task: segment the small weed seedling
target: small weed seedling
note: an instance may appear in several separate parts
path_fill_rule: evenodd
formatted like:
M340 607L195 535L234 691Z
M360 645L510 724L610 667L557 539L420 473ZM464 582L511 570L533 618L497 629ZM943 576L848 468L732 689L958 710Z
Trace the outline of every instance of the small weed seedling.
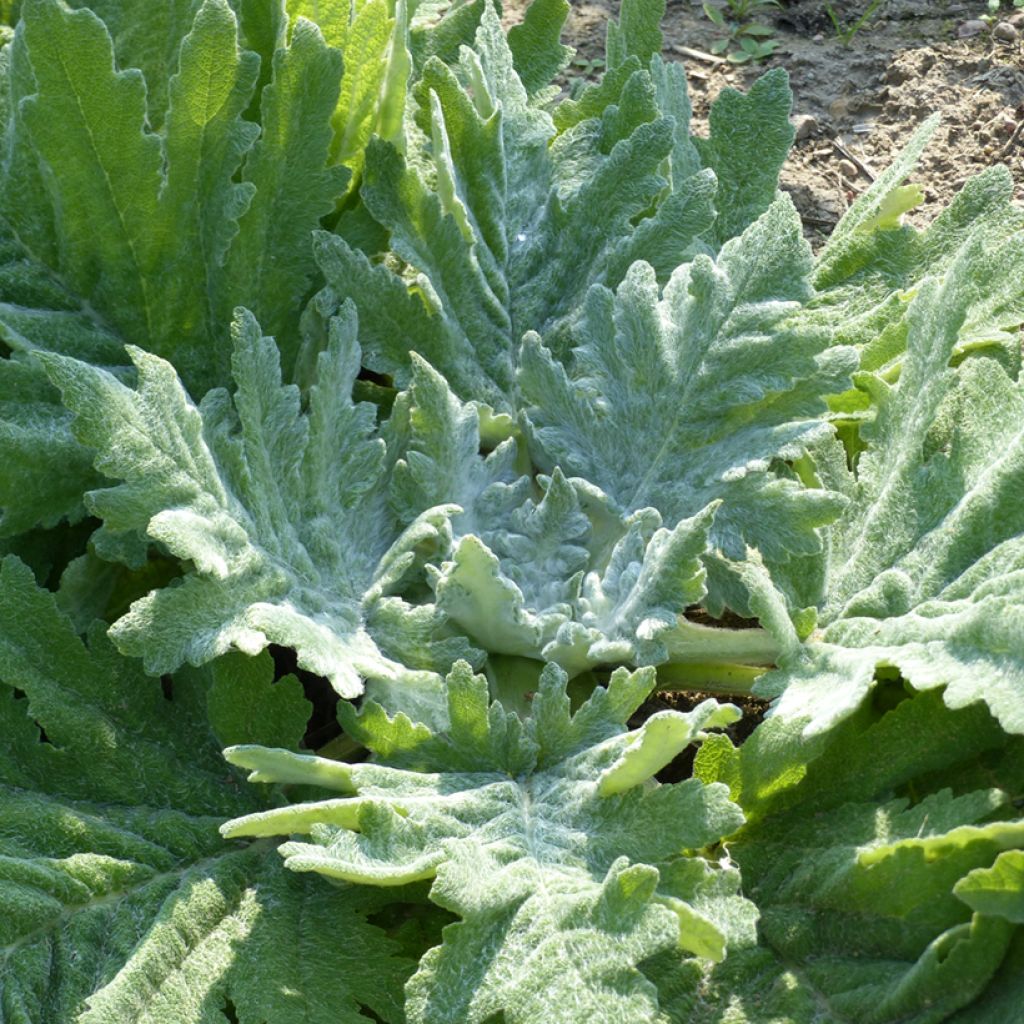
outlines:
M606 61L602 58L589 58L582 56L577 56L572 61L572 67L578 74L584 78L591 78L599 75L605 71Z
M779 7L777 0L727 0L727 7L723 9L705 1L703 8L707 16L714 24L726 30L728 34L711 45L711 51L716 54L727 53L727 60L738 64L766 58L776 51L779 44L777 40L770 38L773 34L773 28L751 20L752 16L769 7Z
M870 21L883 5L886 0L872 0L863 13L851 25L844 25L831 3L825 2L825 10L833 26L837 38L844 46L848 46L861 29Z

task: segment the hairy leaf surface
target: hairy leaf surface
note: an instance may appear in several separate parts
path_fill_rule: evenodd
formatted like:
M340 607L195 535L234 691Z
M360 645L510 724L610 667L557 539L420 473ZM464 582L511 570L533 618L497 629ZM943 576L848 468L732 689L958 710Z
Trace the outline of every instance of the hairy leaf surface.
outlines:
M721 501L710 535L711 545L730 559L743 559L748 546L758 548L769 567L822 550L819 528L835 516L844 501L840 495L809 487L776 468L829 431L821 417L822 395L838 388L853 365L853 351L829 346L829 335L819 330L804 331L786 321L809 295L810 257L793 207L783 198L740 237L725 245L717 263L703 256L676 271L661 298L652 268L636 263L616 293L594 287L584 307L572 369L568 372L535 335L526 338L520 380L533 450L541 466L559 466L568 477L580 477L606 493L616 511L628 513L653 506L670 528L711 502ZM632 438L631 458L622 460L623 434Z
M1024 823L1014 805L1020 793L1019 746L979 704L952 713L933 692L902 700L894 689L895 708L863 708L827 736L802 737L799 724L773 717L738 752L721 736L698 753L698 777L728 780L733 795L746 809L750 820L729 845L761 914L759 949L739 952L701 982L694 972L667 971L663 982L676 991L673 1020L835 1022L943 1021L980 995L1012 951L1015 900L1020 900L1020 880L1009 871L1024 843ZM739 1004L745 1012L733 1018L727 1008Z
M633 967L639 959L676 947L718 960L730 936L749 941L753 917L726 875L716 888L714 862L682 851L700 851L734 829L742 818L722 787L689 782L652 788L643 784L684 746L736 718L736 709L707 701L691 713L662 712L633 733L623 723L651 689L653 673L620 671L572 716L561 673L553 666L545 670L527 722L488 701L487 683L462 663L447 677L448 723L443 735L370 705L348 724L372 748L387 750L383 764L345 764L244 745L226 751L231 762L252 770L253 781L305 781L343 792L343 797L254 814L224 826L228 837L310 833L314 842L290 842L281 848L289 868L382 887L432 877L431 898L462 919L444 931L444 943L427 954L409 985L407 1011L412 1022L484 1021L500 1011L511 1022L540 1019L578 1021L582 1011L604 1020L650 1021L656 1007L652 986Z
M57 0L28 0L8 57L6 148L12 186L4 190L3 211L32 257L54 270L127 341L171 359L196 396L228 380L230 351L224 327L235 304L246 303L277 333L289 367L298 339L298 313L314 268L309 236L343 190L347 171L326 166L341 73L341 56L328 49L314 24L300 20L273 60L273 73L262 95L261 126L243 117L255 90L259 59L239 46L237 19L225 0L204 0L186 36L176 36L187 11L179 4L168 17L168 38L181 41L170 65L175 71L162 87L168 107L153 116L148 109L162 90L148 90L143 70L115 67L113 43L104 23L88 8L71 11ZM166 72L170 57L158 47L137 46L129 40L122 48L124 59L138 61L153 79Z
M854 708L872 686L878 668L894 667L917 689L940 687L950 708L983 700L1009 732L1024 732L1021 702L1024 684L1024 556L1021 482L1024 478L1024 401L1019 380L1014 380L995 359L975 357L952 369L949 365L965 316L976 298L978 274L987 266L988 252L980 244L968 247L943 278L923 283L908 312L907 352L898 382L890 385L881 374L857 378L878 409L874 423L863 431L870 447L859 458L855 480L833 459L832 474L852 500L834 532L822 633L779 674L763 680L766 693L788 687L779 712L790 716L813 715L809 728L820 728Z
M430 606L410 607L399 617L390 591L427 551L443 542L450 508L431 509L409 524L397 521L388 510L389 459L385 442L376 436L374 408L349 398L359 359L352 309L332 321L329 348L320 355L317 383L310 391L308 412L302 411L297 387L282 385L278 351L249 313L241 310L234 324L236 394L212 390L198 410L189 400L170 365L155 356L131 350L140 376L134 391L106 372L62 357L48 357L48 367L76 418L78 437L98 450L97 467L123 484L90 493L90 508L104 519L105 532L147 535L193 566L181 582L139 600L111 632L124 652L143 657L150 672L168 672L184 663L201 664L234 647L253 655L271 642L295 648L301 666L329 678L342 695L361 693L363 678L430 680L430 669L450 655L451 644L432 641L439 614Z
M619 98L555 138L552 116L530 99L530 79L522 81L493 9L487 7L472 51L465 48L454 70L437 60L428 61L416 89L419 126L430 141L430 155L403 160L395 149L373 144L368 153L363 198L375 219L389 231L389 246L408 266L403 275L377 264L341 238L323 235L318 244L319 262L333 291L359 305L368 360L374 368L406 379L411 348L442 372L458 395L509 413L516 407L513 366L524 331L553 329L570 318L591 282L618 283L631 261L646 251L669 271L685 257L711 222L712 177L697 167L673 186L672 224L643 220L634 246L633 222L652 206L667 183L660 168L673 149L673 120L659 115L654 84L636 59ZM522 35L511 38L514 46L526 45ZM427 158L430 179L418 167ZM587 213L601 208L600 219Z
M0 1019L117 1024L165 1024L216 1019L229 1000L246 1023L272 1019L280 1024L363 1020L358 1007L370 1006L386 1020L401 1019L395 995L409 969L384 934L367 924L362 914L376 905L351 889L321 892L302 879L279 871L273 846L226 847L216 830L224 816L252 810L262 802L223 763L206 704L208 687L199 675L178 675L165 689L117 654L98 627L84 644L21 563L7 558L0 570L0 716L5 740L0 757L0 806L4 823L0 841ZM345 953L339 956L332 938L338 928L346 933ZM290 707L300 715L308 710L292 694ZM226 738L246 734L227 728Z
M0 1024L624 1024L1002 1024L1019 1020L1024 959L1024 447L1024 217L1006 168L985 169L926 227L911 174L936 123L926 122L813 256L778 174L793 136L783 69L710 102L707 137L695 136L683 65L662 61L664 0L624 0L608 30L605 75L561 93L567 0L533 0L507 35L494 0L26 0L0 5L21 20L0 33L0 774ZM734 695L756 722L707 695Z
M453 550L439 566L426 567L439 607L479 645L492 653L554 661L574 675L592 666L613 663L640 665L721 657L735 662L772 663L777 646L762 630L716 630L682 620L681 614L706 596L703 564L718 503L713 503L668 528L657 510L647 507L625 516L612 510L605 494L578 478L571 484L557 467L542 483L540 498L527 475L520 475L516 441L507 439L485 457L478 456L482 427L475 407L459 402L436 372L416 357L409 392L397 399L395 418L404 423L405 455L396 470L396 491L405 515L413 517L448 494L463 510L452 518Z

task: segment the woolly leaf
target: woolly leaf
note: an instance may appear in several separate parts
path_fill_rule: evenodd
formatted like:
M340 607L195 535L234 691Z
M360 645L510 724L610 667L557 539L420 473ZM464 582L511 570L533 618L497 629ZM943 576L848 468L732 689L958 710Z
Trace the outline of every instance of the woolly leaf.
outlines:
M954 889L955 894L977 912L1002 917L1016 924L1024 924L1024 849L1002 852L991 867L975 869L959 881Z
M0 754L0 808L5 825L0 840L0 951L0 1003L11 1020L123 1024L166 1024L213 1019L228 1000L246 1024L272 1018L281 1024L364 1020L359 1007L370 1007L388 1021L401 1019L397 996L409 968L390 941L363 916L376 905L351 889L326 891L280 871L271 846L227 847L217 834L218 821L261 804L222 763L206 714L204 684L198 676L178 676L162 694L160 681L143 678L135 664L119 657L98 628L84 644L22 564L7 558L0 569L0 721L6 741ZM346 933L345 951L337 950L333 937L339 927Z
M170 83L178 68L179 51L182 41L189 32L203 0L174 0L155 6L145 0L91 0L87 3L76 0L68 7L89 9L103 21L112 38L116 60L119 67L140 69L146 82L147 120L155 132L161 130L167 110ZM140 32L139 25L145 25L145 30Z
M150 334L162 315L148 271L163 235L152 228L159 220L157 199L161 182L161 146L158 136L145 132L145 84L140 72L114 70L112 42L102 22L89 10L70 11L55 0L32 0L25 4L18 32L31 70L32 80L15 83L35 90L27 96L11 95L19 106L23 128L28 132L54 205L60 205L60 269L73 289L87 297L129 338Z
M375 435L374 408L348 399L359 362L352 309L331 323L329 347L320 357L317 382L310 392L308 414L301 412L298 389L281 384L278 352L272 339L263 338L252 315L241 310L234 324L236 395L213 390L198 409L189 401L171 367L155 356L132 350L139 373L138 391L127 388L106 372L60 357L48 357L49 370L75 415L78 437L97 450L97 468L124 483L90 494L90 507L105 520L104 531L146 535L192 565L182 581L138 601L112 631L122 650L143 657L150 671L166 672L186 662L202 664L233 646L252 655L271 643L295 647L301 666L329 678L341 694L361 693L363 677L429 681L434 662L444 662L450 645L430 639L439 617L429 605L409 610L398 624L389 591L431 547L443 542L449 508L429 510L412 523L400 523L389 513L387 448ZM375 618L386 641L387 653L373 640ZM398 663L388 652L405 656L409 669Z
M514 411L514 365L520 337L527 329L539 329L570 316L590 283L624 271L622 245L633 231L632 221L649 208L665 185L658 166L670 152L672 123L658 114L649 77L639 72L617 106L567 132L548 147L555 130L550 115L531 103L493 9L485 9L473 52L465 49L454 71L436 59L427 62L415 91L419 125L430 140L430 152L404 161L395 149L377 144L368 149L362 198L375 219L390 231L390 246L411 268L403 278L335 236L320 236L317 256L334 296L353 299L359 309L367 358L374 369L407 379L411 348L442 373L460 399L481 401L502 412ZM670 247L687 244L685 225L678 225ZM702 231L708 219L695 211L688 223ZM428 160L433 184L429 187L417 164ZM692 198L697 207L704 201L703 193Z
M526 415L535 456L542 466L558 465L566 475L583 478L606 493L616 510L627 513L654 506L669 528L714 501L722 501L710 533L711 544L732 559L744 559L747 546L757 547L770 567L823 549L817 529L837 514L843 499L823 489L813 489L774 469L780 460L796 458L829 428L821 420L821 395L837 387L854 364L852 351L828 347L827 333L789 328L787 318L809 294L810 258L792 205L784 198L740 237L726 244L717 263L703 256L677 270L661 299L652 269L635 264L616 294L595 286L583 310L573 368L568 373L534 335L525 339L520 384L528 405ZM631 437L630 458L622 459L622 437Z
M625 0L621 7L619 22L608 21L606 49L608 66L615 68L631 56L637 56L645 66L655 54L659 54L662 46L662 36L660 24L665 12L665 0Z
M0 360L0 444L5 454L3 472L0 476L0 505L4 510L0 526L0 534L11 536L40 525L49 527L64 519L76 521L84 515L82 493L98 482L92 467L91 454L77 443L70 430L70 418L41 368L22 361Z
M275 51L273 79L261 96L261 135L246 161L241 180L253 190L253 198L238 226L238 236L226 261L224 276L230 284L221 308L221 316L240 304L252 309L264 327L278 339L285 367L290 369L298 343L299 312L314 272L310 235L323 217L331 212L350 175L344 168L326 166L332 137L330 119L338 101L342 64L341 55L327 47L317 27L300 18L294 28L289 47Z
M212 681L207 700L210 723L221 745L252 743L295 749L300 746L313 706L304 697L301 683L292 674L275 681L273 661L265 651L253 659L236 652L230 652L214 662L211 669Z
M128 362L120 341L107 330L83 301L68 291L46 268L30 258L21 244L6 234L0 244L0 338L12 354L0 362L0 441L6 456L0 479L0 535L11 536L39 525L52 526L63 518L73 522L85 515L81 494L98 483L90 454L72 435L69 416L41 366L31 358L34 351L55 351L115 368Z
M856 482L847 481L852 502L834 530L826 603L820 619L824 628L807 650L760 684L766 693L784 692L778 712L791 717L810 716L809 729L823 728L858 705L874 684L877 669L892 665L917 689L940 687L950 708L983 700L1009 732L1024 732L1021 698L1024 681L1024 560L1021 480L1024 476L1024 397L1020 387L993 358L973 358L956 369L948 367L967 311L976 299L978 273L988 261L981 244L968 246L942 279L924 282L907 312L907 351L899 381L892 385L879 375L857 378L879 410L872 426L864 431L871 447L859 457Z
M839 340L860 347L862 368L895 379L904 355L907 341L906 311L917 285L928 276L944 275L968 248L987 252L987 266L977 280L986 282L974 294L959 329L957 355L982 349L998 357L1013 371L1020 360L1016 334L1024 318L1024 291L1014 267L1024 215L1013 201L1013 180L1006 167L996 165L969 179L950 205L922 232L902 220L902 214L920 193L919 186L902 184L916 164L938 124L937 115L924 123L894 162L857 201L836 228L817 260L815 282L820 294L814 305L814 315L837 327ZM862 419L870 409L869 395L853 390L832 401L834 408L845 416Z
M413 516L437 503L445 493L463 508L452 519L453 549L446 562L426 569L440 609L489 652L555 661L574 675L592 666L610 663L657 664L665 661L698 662L719 658L740 663L770 664L778 649L762 630L739 631L711 628L682 620L682 613L705 596L703 565L715 504L666 529L656 509L646 508L623 518L610 513L607 497L580 480L570 483L557 467L550 478L542 480L543 498L533 498L529 477L516 475L516 441L507 439L485 458L478 455L482 437L476 408L460 403L437 373L414 357L412 386L396 403L395 418L404 422L406 454L394 473L401 514ZM780 616L792 632L784 606ZM760 607L765 622L772 616Z
M717 246L740 234L768 209L777 196L779 172L793 142L795 131L789 120L792 98L785 71L780 68L769 72L754 83L746 96L730 88L722 91L709 112L709 138L693 140L705 165L714 171L718 184L716 207L718 214L712 233Z
M568 64L573 52L571 48L561 44L559 39L570 5L567 0L534 0L527 9L522 23L513 27L507 37L516 70L528 94L533 96L550 84L551 80Z
M396 5L385 0L373 0L350 11L350 4L337 4L331 12L322 12L319 22L328 35L327 42L343 50L345 58L341 87L332 121L334 136L331 146L332 159L347 165L357 176L362 167L366 145L373 134L398 143L402 140L402 118L409 58L406 46L407 27L403 2Z
M636 962L666 948L681 947L704 956L724 953L725 937L715 914L699 907L700 893L727 919L737 898L727 882L716 897L701 872L714 870L712 862L681 852L704 849L740 824L739 811L725 799L725 788L693 782L652 787L641 784L706 729L728 724L738 712L709 700L690 713L662 712L633 734L623 724L653 684L653 673L618 673L571 717L562 672L548 666L526 723L489 701L486 682L461 663L447 677L448 723L444 740L425 729L410 733L407 721L364 710L361 738L407 768L372 763L341 765L254 747L231 747L226 756L261 781L305 779L352 795L249 815L223 827L228 837L312 833L313 842L289 842L281 848L290 869L383 886L432 877L431 898L462 920L445 930L443 944L427 954L408 987L407 1013L411 1022L484 1021L501 1012L510 1023L531 1020L578 1021L581 1006L608 1019L650 1021L656 1007L653 988L635 969ZM743 940L750 942L753 917L748 909Z
M280 339L289 369L298 343L299 310L314 271L309 236L343 191L347 171L326 166L341 72L341 57L326 47L315 26L301 20L273 60L273 76L262 93L261 126L243 118L257 85L258 56L239 48L237 19L225 0L205 0L182 37L187 5L178 4L164 14L169 35L152 48L131 41L130 13L103 6L114 22L124 59L140 61L152 81L166 71L172 50L174 75L149 92L142 70L116 68L114 44L103 22L88 9L71 11L57 0L29 0L5 71L10 107L6 128L15 188L6 191L3 209L33 258L54 270L126 340L172 360L197 397L230 378L224 325L236 303L254 308ZM150 110L165 95L167 109Z
M670 1020L759 1022L780 1017L798 1024L827 1020L888 1024L909 1020L942 1021L980 995L1011 950L1013 879L1005 870L1024 843L1024 826L1001 784L1013 779L1000 765L999 756L1015 761L1005 735L981 706L950 712L933 693L902 700L887 714L865 708L825 736L802 737L799 724L772 717L735 755L738 765L734 793L749 813L749 821L729 843L749 893L761 911L759 949L738 951L704 977L664 963L663 991L672 998ZM697 774L709 780L712 761L699 761ZM986 899L999 900L1002 885L1008 902L981 906Z

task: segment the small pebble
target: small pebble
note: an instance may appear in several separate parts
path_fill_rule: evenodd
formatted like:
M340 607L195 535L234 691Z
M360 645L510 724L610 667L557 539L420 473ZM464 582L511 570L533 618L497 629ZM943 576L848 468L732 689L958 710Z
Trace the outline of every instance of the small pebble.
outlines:
M957 31L957 36L962 39L973 37L986 31L987 27L986 23L980 20L968 20L959 25Z
M814 116L806 114L792 116L791 121L795 130L795 141L799 142L808 138L818 130L818 122Z
M819 44L824 43L825 37L823 33L818 33L812 37L812 41Z
M993 33L994 37L1002 41L1011 42L1016 42L1020 34L1017 28L1012 24L1008 22L1000 22L995 27Z
M844 159L839 161L838 167L842 176L848 180L853 180L857 178L859 174L858 167L851 161Z

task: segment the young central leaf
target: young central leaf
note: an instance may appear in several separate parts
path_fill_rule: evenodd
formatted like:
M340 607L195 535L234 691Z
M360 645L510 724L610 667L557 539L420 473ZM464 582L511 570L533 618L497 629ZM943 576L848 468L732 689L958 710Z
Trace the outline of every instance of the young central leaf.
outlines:
M139 374L138 390L131 390L105 371L63 357L46 356L48 369L77 418L74 426L82 442L98 450L97 467L123 484L89 494L90 509L104 518L106 534L138 533L167 546L174 555L193 564L183 582L139 600L111 631L123 652L143 657L150 672L166 672L186 662L200 665L233 646L253 654L271 642L295 648L301 666L329 678L339 692L350 697L362 691L362 678L424 680L467 648L462 643L432 640L439 615L432 606L406 607L402 616L389 592L423 557L444 543L452 505L426 511L413 522L398 522L389 509L390 458L384 441L375 436L375 409L349 399L359 362L354 311L349 307L331 321L329 347L320 355L317 382L310 390L308 413L302 414L298 388L282 385L277 348L246 311L240 311L234 325L234 373L238 388L233 400L221 389L209 393L198 410L192 405L168 363L134 349Z
M480 457L480 422L476 407L460 403L437 373L415 357L411 387L396 400L396 418L405 423L406 451L396 470L396 490L409 515L415 515L446 497L457 501L463 510L452 518L453 548L448 561L425 567L440 608L488 652L555 661L573 676L591 666L613 663L651 665L670 660L773 663L776 645L760 630L711 629L680 620L683 611L706 596L704 558L717 502L666 529L657 510L646 507L629 516L610 515L604 495L580 479L570 483L557 467L544 485L543 498L536 500L530 478L517 472L517 443L509 438L486 457Z
M708 700L690 713L660 712L632 733L623 724L651 690L653 671L619 671L571 717L563 673L553 665L545 669L525 723L496 703L488 706L487 683L462 663L448 676L448 728L441 734L371 705L348 721L350 731L382 755L383 763L346 764L257 747L229 747L227 759L251 770L253 781L305 782L342 791L346 796L249 815L223 826L228 837L310 833L314 842L289 842L280 847L289 868L382 887L432 877L431 899L462 918L444 931L444 943L427 954L407 990L407 1014L417 1024L483 1022L500 1013L512 1024L540 1019L577 1024L584 1009L601 1020L650 1024L657 1007L654 989L634 965L662 950L677 949L718 961L729 943L751 942L754 914L737 891L735 875L698 853L736 829L743 819L724 788L694 781L658 786L648 781L684 747L738 718L737 709Z

